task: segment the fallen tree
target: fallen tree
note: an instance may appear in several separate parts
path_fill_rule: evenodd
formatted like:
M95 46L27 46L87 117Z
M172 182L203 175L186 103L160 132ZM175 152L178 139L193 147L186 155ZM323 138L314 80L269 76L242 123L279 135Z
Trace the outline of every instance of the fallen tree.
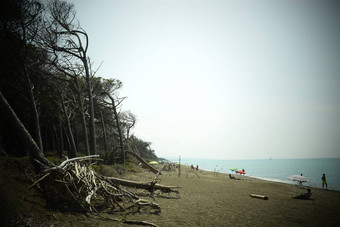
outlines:
M53 163L46 159L34 140L0 91L0 111L9 122L29 151L30 158L35 165L37 173L35 176L30 176L27 178L32 179L32 185L28 188L25 200L30 201L29 198L33 196L40 196L46 199L47 204L68 210L76 211L89 212L105 218L100 215L100 211L122 211L126 213L130 213L143 211L156 214L161 212L161 207L157 204L140 198L136 195L123 189L118 180L114 181L108 180L98 175L91 167L91 161L100 160L99 156L96 155L74 158L66 160L57 166ZM109 218L111 220L129 224L137 224L155 226L154 224L142 221L136 221L120 220ZM160 186L155 183L152 187L148 187L152 192L159 188L164 191L175 192L171 187ZM142 162L148 166L151 171L158 174L161 174L137 155L134 155ZM35 188L35 192L31 191Z
M101 176L94 171L91 166L90 161L96 160L100 160L99 155L80 157L66 160L59 165L44 170L37 180L35 180L28 190L25 199L29 201L30 196L35 196L38 194L31 192L34 187L41 197L45 198L48 204L55 206L60 209L68 209L85 212L89 212L100 216L100 212L123 212L127 213L144 212L155 214L161 213L161 207L157 204L140 198L136 195L126 190L121 187L126 180L116 178L115 180ZM169 192L173 192L170 187L158 185L154 187ZM128 224L136 224L132 221L111 219L115 221L122 221ZM136 222L140 224L154 226L154 224L145 222ZM126 184L124 186L130 186Z
M150 182L143 183L145 182L140 182L123 179L112 177L104 177L104 179L114 184L118 184L129 187L132 187L140 189L144 189L148 191L153 194L157 189L163 193L174 193L179 194L179 191L175 189L182 188L178 186L167 186L156 183L159 181L155 180Z
M144 166L152 172L159 175L162 175L161 172L156 169L145 161L145 160L135 153L130 151L126 151L126 153L133 155L136 159L137 157L137 161L138 159L143 165Z
M0 91L0 112L4 114L3 116L5 120L6 119L7 119L13 129L17 134L22 142L29 151L29 154L32 161L36 168L40 170L41 169L47 168L53 166L54 164L47 160L44 156L37 144L32 137L18 117L10 105L7 101L7 100Z

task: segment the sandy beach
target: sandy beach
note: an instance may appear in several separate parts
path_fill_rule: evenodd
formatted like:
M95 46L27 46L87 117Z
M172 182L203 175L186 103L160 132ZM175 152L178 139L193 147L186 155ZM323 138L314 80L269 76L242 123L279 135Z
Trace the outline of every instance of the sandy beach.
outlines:
M266 181L241 176L237 176L238 180L229 179L228 175L206 171L198 170L197 174L190 172L189 167L182 166L181 175L182 176L178 177L178 172L168 172L164 171L162 176L160 176L160 184L170 186L180 186L180 198L170 194L170 198L156 197L142 197L145 199L160 204L162 208L162 212L158 215L145 213L130 214L126 216L127 220L147 221L158 226L339 226L340 222L340 192L336 191L318 189L312 188L312 200L296 200L291 197L304 191L293 185ZM90 216L75 214L55 212L50 212L50 214L44 214L50 217L49 223L53 223L54 226L130 226L128 225L104 220ZM146 171L140 174L125 176L132 180L147 181L155 179L155 175ZM259 199L250 197L250 194L256 194L268 196L268 200ZM109 215L114 218L123 219L126 215L122 213L118 215ZM104 216L110 216L105 213Z
M241 180L235 180L229 179L228 175L199 170L197 175L189 171L189 167L182 167L181 176L178 178L178 172L173 173L163 172L160 183L166 185L172 185L181 186L180 193L180 199L169 199L155 198L155 202L161 204L162 208L162 212L159 216L153 215L143 216L149 221L160 226L340 226L340 192L334 191L311 188L312 192L312 200L300 200L294 199L291 197L305 191L293 185L266 181L240 176L236 176ZM268 200L264 200L250 197L250 194L256 194L268 196ZM150 179L155 176L149 175ZM148 175L143 178L147 179Z

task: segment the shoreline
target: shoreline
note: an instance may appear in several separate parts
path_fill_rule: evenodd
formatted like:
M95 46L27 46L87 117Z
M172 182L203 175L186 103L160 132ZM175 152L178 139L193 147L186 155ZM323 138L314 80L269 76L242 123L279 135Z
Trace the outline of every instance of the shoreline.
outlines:
M162 175L160 178L160 184L171 186L180 186L180 199L164 199L155 197L155 202L161 205L163 213L158 216L151 216L147 220L160 226L261 226L336 226L340 221L338 214L340 211L340 192L332 190L325 190L313 187L311 200L301 200L291 198L305 191L292 184L271 181L245 176L238 180L229 179L228 174L201 169L197 171L198 176L192 173L190 166L181 164L181 176L178 178L178 169L174 172L162 171ZM148 173L142 175L141 180L152 180L155 176ZM249 194L261 195L268 197L268 200L253 198Z
M207 159L200 159L182 158L181 163L184 164L197 164L203 169L210 171L214 171L215 170L224 173L231 173L230 168L238 167L240 169L245 169L248 176L254 177L271 181L289 183L295 184L287 177L294 175L303 173L304 176L308 178L310 182L305 184L314 188L322 188L322 183L321 178L323 173L325 173L327 177L329 190L333 190L340 191L340 174L339 170L340 162L340 158L332 158L286 159L275 159L269 160L263 159L231 160Z
M246 174L242 176L247 177L262 180L277 183L281 183L295 186L295 183L293 182L291 182L280 179L269 178L256 176ZM202 169L199 170L215 173L216 172L220 174L224 174L228 176L230 174L237 176L241 176L233 172L228 173L211 170L202 168ZM305 187L319 189L324 189L321 187L314 186L312 185L308 185L308 182L307 184L303 186ZM331 188L326 189L329 191L335 191L340 192L340 189L331 187ZM181 164L181 166L185 166L188 168L190 168L190 166L186 164ZM325 188L324 190L326 190Z
M248 177L257 179L267 181L276 183L280 183L296 186L296 184L288 182L283 181L278 179L278 180L266 178L259 177L253 176L246 176ZM322 190L333 191L340 192L340 189L336 189L332 188L324 189L321 187L317 187L309 185L303 185L303 187L310 188L318 189Z
M242 177L238 180L230 179L227 173L216 173L200 169L194 174L189 166L181 165L181 172L180 177L177 168L175 172L162 170L162 175L157 175L145 169L137 173L129 173L120 177L129 180L144 182L149 182L157 179L158 183L165 186L174 186L179 187L179 194L173 193L161 193L157 191L152 195L147 191L140 189L134 189L132 193L139 193L139 197L157 204L161 207L161 214L152 214L142 208L138 211L126 212L100 213L104 219L78 213L64 212L53 210L43 210L39 207L34 207L32 213L39 219L43 220L50 225L61 226L132 226L119 222L113 223L110 218L118 220L144 221L159 226L259 226L337 226L340 222L340 192L331 190L313 189L311 200L300 200L291 198L304 191L293 185L263 180L246 176ZM160 169L163 165L156 165L155 169ZM259 195L259 197L251 197L252 194Z

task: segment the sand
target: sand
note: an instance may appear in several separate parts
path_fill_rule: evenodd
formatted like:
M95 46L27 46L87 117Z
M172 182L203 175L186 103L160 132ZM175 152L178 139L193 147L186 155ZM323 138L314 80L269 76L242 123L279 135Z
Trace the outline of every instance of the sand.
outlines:
M318 189L312 188L312 200L297 200L292 198L292 196L305 191L293 185L266 181L241 176L237 176L241 180L235 180L229 179L228 175L219 173L218 175L212 172L199 170L197 175L189 171L189 167L182 167L181 176L178 178L178 172L164 172L160 179L160 184L176 186L180 186L180 198L177 198L175 194L169 196L172 198L150 197L142 197L159 204L162 206L162 211L159 215L143 213L139 213L127 216L126 219L131 220L142 220L156 224L158 226L340 226L340 191L335 191ZM49 224L59 226L128 226L127 224L115 223L90 216L75 214L55 212L49 212ZM133 180L149 181L155 178L154 174L145 171L144 173L136 175L131 175L126 178ZM269 200L264 200L250 197L250 194L256 194L268 196ZM110 216L119 219L125 218L123 214Z
M241 180L230 180L228 175L198 170L199 179L196 174L188 172L190 168L186 167L182 169L180 178L178 172L174 173L164 172L160 184L181 186L180 193L181 199L169 199L155 198L155 202L159 203L162 207L162 213L157 216L153 215L143 216L147 220L160 226L340 226L340 192L336 191L326 190L311 188L312 192L312 200L300 200L292 199L293 196L307 190L298 188L294 185L272 182L240 176L236 176ZM268 200L264 200L250 197L250 194L256 194L268 196Z

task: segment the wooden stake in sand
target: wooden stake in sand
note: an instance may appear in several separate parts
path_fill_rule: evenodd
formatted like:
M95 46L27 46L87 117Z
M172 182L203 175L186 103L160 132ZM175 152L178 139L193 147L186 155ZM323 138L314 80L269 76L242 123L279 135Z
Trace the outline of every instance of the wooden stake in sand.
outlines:
M179 163L178 167L179 171L178 173L178 177L180 177L181 173L181 157L179 154Z
M251 194L250 193L250 197L255 198L263 199L264 200L268 200L268 197L263 195Z

